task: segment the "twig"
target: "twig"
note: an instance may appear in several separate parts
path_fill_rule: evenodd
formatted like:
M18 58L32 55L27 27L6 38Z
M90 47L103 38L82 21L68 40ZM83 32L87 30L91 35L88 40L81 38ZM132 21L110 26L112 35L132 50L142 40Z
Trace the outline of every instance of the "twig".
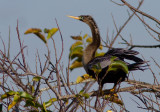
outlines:
M160 25L160 21L152 16L150 16L150 15L143 12L139 10L132 6L124 0L121 0L124 4L125 5L127 6L131 9L143 15L144 16L148 17L149 18L154 21Z
M11 31L10 30L10 25L9 27L9 35L8 39L9 37L8 44L8 52L7 57L10 58L10 41L11 43L10 35Z
M134 15L135 13L134 11L133 14L130 16L129 17L127 20L122 26L117 33L110 45L110 47L112 47L116 40L119 35L124 28ZM139 4L137 8L138 10L142 4L144 0L142 0ZM113 18L114 23L115 25L115 22ZM112 15L112 17L113 17L113 16Z
M129 48L132 49L136 47L139 48L158 48L156 47L160 48L160 44L158 45L128 45L132 47Z
M26 70L27 72L27 66L26 65L25 58L23 50L23 46L21 42L19 31L18 26L18 19L17 21L17 25L16 29L17 33L20 46L22 58L23 60L24 67Z

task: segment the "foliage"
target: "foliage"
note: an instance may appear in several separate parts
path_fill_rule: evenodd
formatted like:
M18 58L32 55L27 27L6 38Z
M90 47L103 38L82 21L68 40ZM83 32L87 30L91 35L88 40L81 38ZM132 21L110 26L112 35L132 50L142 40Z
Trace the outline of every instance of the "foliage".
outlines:
M75 43L72 44L70 48L70 51L69 58L71 58L72 64L70 66L70 70L76 69L77 68L82 67L82 57L84 48L90 43L92 42L92 37L88 36L88 34L86 34L82 37L83 36L71 36L72 39L75 40ZM102 56L106 53L103 52L100 52L100 54L97 50L96 54L96 58L98 56ZM99 48L101 51L103 48L102 43Z
M47 28L44 29L44 33L48 34L46 39L45 37L42 33L41 34L42 30L38 28L31 28L27 30L26 31L24 34L28 34L32 33L36 35L38 37L45 43L47 43L47 40L51 38L58 30L58 28L47 29Z
M7 92L1 96L1 100L8 98L12 96L14 97L12 103L8 106L8 110L9 110L18 103L24 100L24 99L30 101L34 100L33 99L33 97L29 94L25 92L19 91L18 92L14 91L10 91L8 92Z
M29 84L31 88L31 93L30 93L23 91L11 91L13 90L6 92L2 95L1 96L0 100L10 99L13 98L11 103L8 106L8 111L14 107L16 105L20 104L21 102L25 102L25 107L32 107L37 111L38 111L40 107L40 110L46 111L44 112L48 112L50 111L46 109L46 108L51 106L53 102L57 101L57 99L55 98L53 98L46 102L43 102L43 104L38 104L40 103L36 101L36 97L32 95L32 94L36 92L35 88L33 88L35 87ZM27 30L24 34L30 34L30 33L34 34L38 37L46 44L47 44L48 39L50 39L58 30L58 28L46 29L45 27L44 32L45 33L47 34L47 38L45 38L45 35L41 34L42 30L38 28L31 28ZM32 78L33 83L34 82L41 82L39 81L43 78L37 75ZM17 32L19 36L18 26L17 27ZM23 50L21 52L23 55ZM2 106L1 109L2 111ZM25 58L24 56L23 58ZM27 91L27 88L26 89Z

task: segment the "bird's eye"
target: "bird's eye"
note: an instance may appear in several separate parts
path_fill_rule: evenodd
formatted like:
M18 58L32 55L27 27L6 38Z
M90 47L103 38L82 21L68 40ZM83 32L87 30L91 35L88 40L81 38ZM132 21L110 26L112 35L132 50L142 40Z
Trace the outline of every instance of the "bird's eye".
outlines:
M84 18L81 16L80 19L81 20L83 21Z

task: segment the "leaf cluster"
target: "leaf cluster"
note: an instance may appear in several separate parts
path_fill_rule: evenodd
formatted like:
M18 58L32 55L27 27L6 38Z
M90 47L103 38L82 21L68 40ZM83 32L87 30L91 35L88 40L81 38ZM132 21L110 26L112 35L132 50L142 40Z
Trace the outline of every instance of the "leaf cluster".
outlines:
M58 30L58 28L53 28L49 29L45 28L44 31L45 34L47 34L47 37L44 37L46 36L42 34L42 30L38 28L28 28L30 29L26 30L24 34L34 34L39 38L45 43L47 43L47 42Z
M92 37L88 36L88 34L83 35L85 36L71 36L71 37L75 42L71 45L70 49L69 58L70 58L72 62L70 66L70 70L72 70L76 68L82 67L82 60L83 52L86 46L92 42ZM96 57L98 56L102 56L106 53L102 52L98 53L98 50L96 53ZM100 47L98 49L102 50L103 48L103 47L101 44Z

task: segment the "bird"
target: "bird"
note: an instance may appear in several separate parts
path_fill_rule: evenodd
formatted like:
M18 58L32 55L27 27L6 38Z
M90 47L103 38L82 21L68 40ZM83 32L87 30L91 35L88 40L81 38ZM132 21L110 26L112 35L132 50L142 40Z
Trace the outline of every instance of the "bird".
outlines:
M83 66L87 74L93 78L96 79L99 85L101 91L105 83L114 83L113 89L116 89L116 87L119 83L123 82L127 77L128 79L128 75L127 75L129 71L140 70L145 70L144 66L142 65L146 63L147 62L136 56L137 54L138 56L139 52L134 50L131 50L123 48L112 48L110 49L102 56L95 57L95 54L100 45L101 41L101 38L98 27L92 16L88 15L83 15L79 16L68 16L68 17L79 20L85 23L90 27L92 35L92 42L89 44L87 46L84 50L83 52L82 61ZM131 63L127 62L126 60L129 60L133 62ZM96 67L96 71L95 69Z

